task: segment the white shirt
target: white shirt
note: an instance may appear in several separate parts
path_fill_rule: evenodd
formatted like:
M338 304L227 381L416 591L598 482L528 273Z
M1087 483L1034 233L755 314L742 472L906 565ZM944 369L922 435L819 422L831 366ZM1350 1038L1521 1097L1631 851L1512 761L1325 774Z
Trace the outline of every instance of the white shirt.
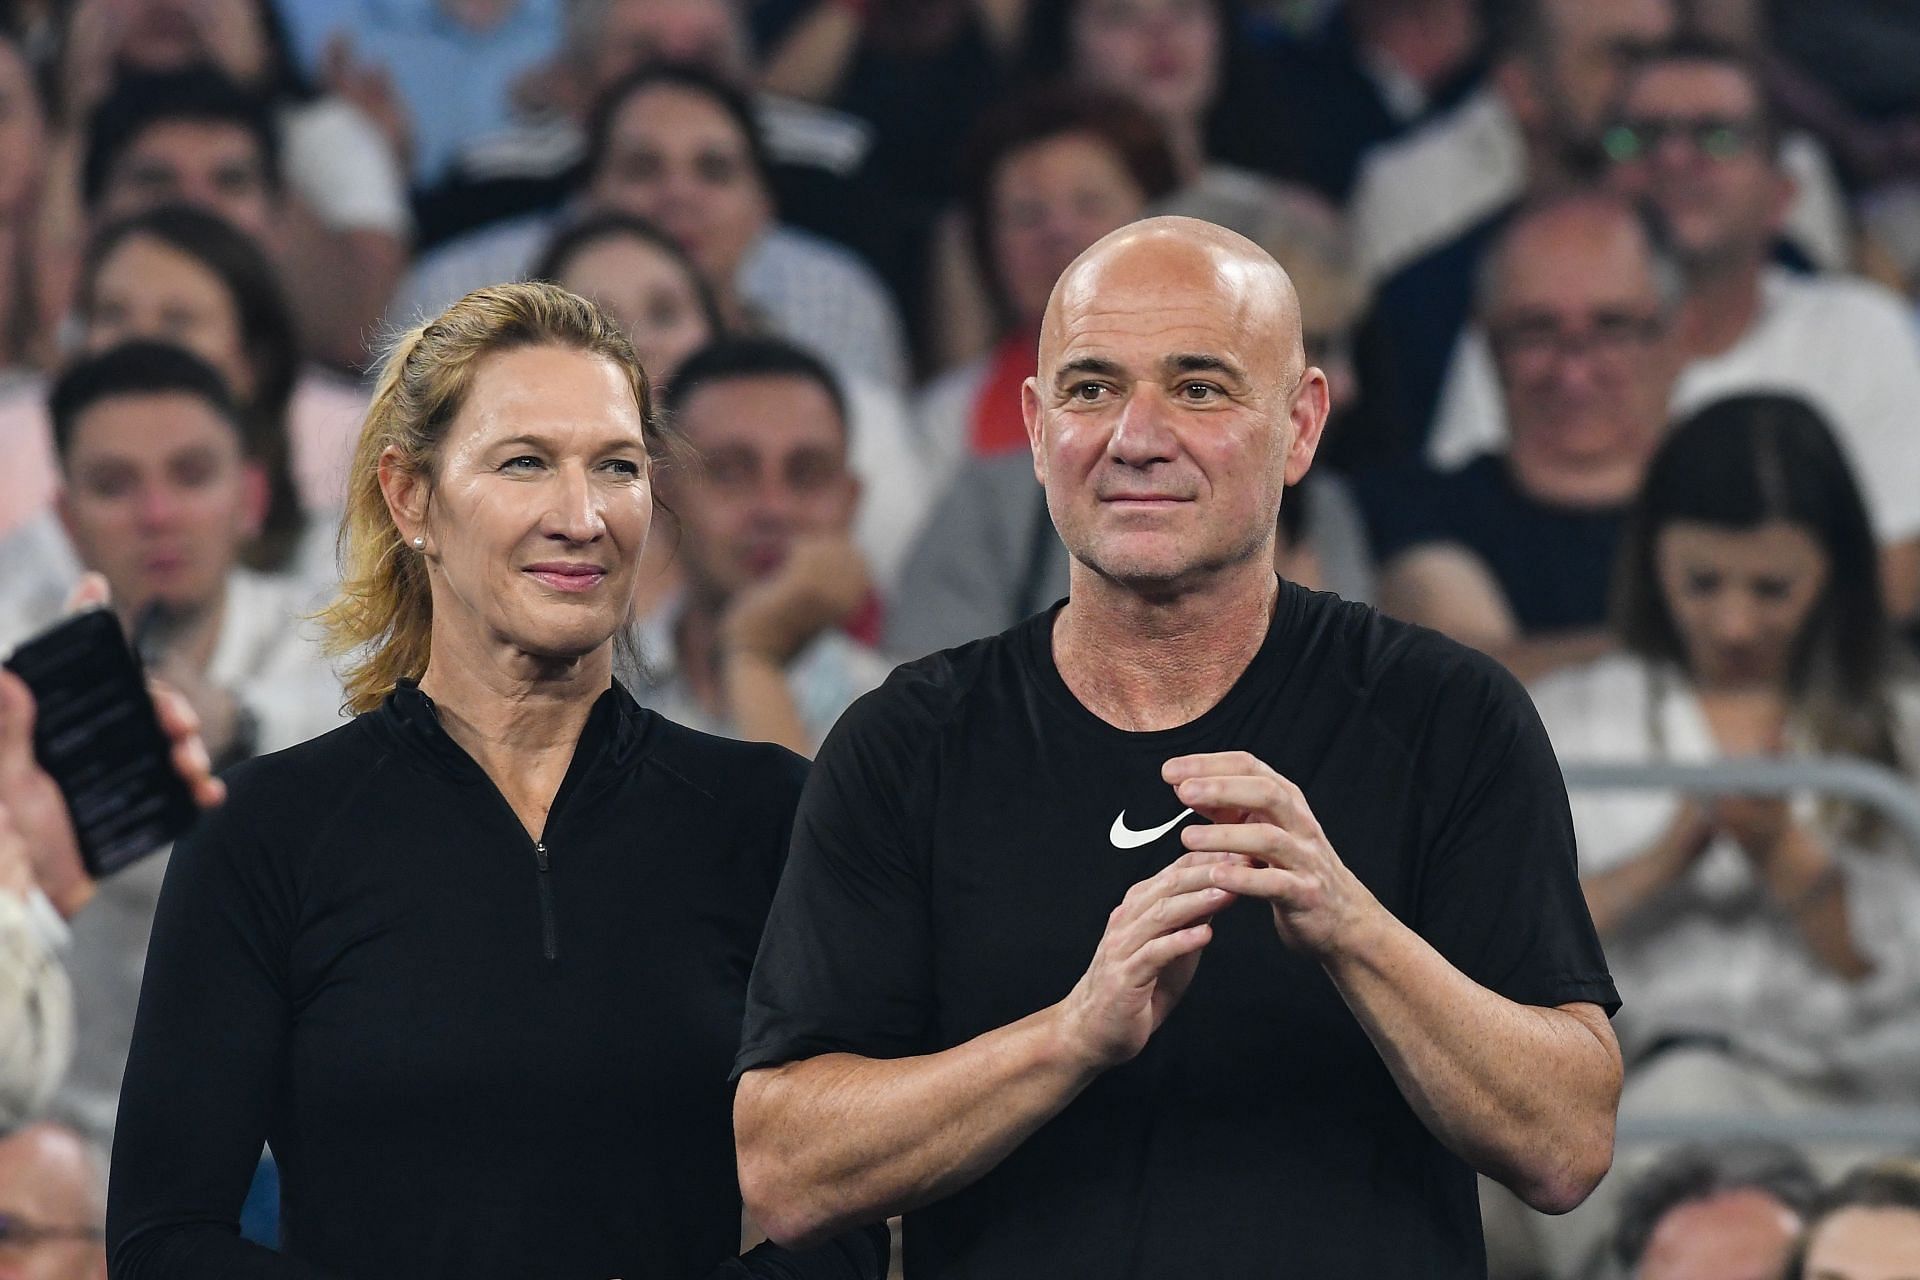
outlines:
M413 222L406 178L386 138L360 109L338 96L327 96L285 108L279 115L284 151L283 167L290 187L309 205L325 226L334 231L377 231L403 240L411 237Z
M1646 909L1602 941L1624 1005L1615 1023L1629 1057L1666 1035L1696 1033L1727 1037L1739 1050L1799 1082L1861 1088L1875 1100L1920 1102L1920 999L1920 852L1908 852L1895 840L1876 852L1851 847L1829 834L1830 846L1844 869L1849 918L1856 943L1877 968L1857 984L1834 975L1815 959L1784 912L1770 904L1745 855L1728 838L1715 841L1663 903ZM1659 676L1641 659L1619 655L1550 675L1530 689L1561 762L1709 762L1720 754L1696 698L1675 672ZM1571 802L1583 876L1606 871L1642 852L1666 829L1681 802L1669 792L1575 790ZM1920 701L1906 689L1897 698L1908 751ZM1813 796L1794 800L1802 821L1819 822Z
M1363 279L1374 287L1407 264L1448 243L1524 195L1529 182L1526 140L1506 100L1489 85L1412 134L1376 148L1361 166L1349 210L1356 265ZM1796 194L1787 219L1786 235L1821 269L1841 270L1850 265L1852 249L1847 210L1824 152L1812 136L1794 131L1783 139L1779 164L1794 179Z
M1762 275L1760 312L1749 332L1724 353L1690 363L1674 386L1670 412L1675 420L1719 398L1748 392L1782 392L1803 397L1826 417L1852 464L1877 535L1883 545L1920 535L1920 338L1901 299L1879 285L1846 276L1808 276L1770 267ZM1504 450L1509 435L1504 404L1486 335L1477 327L1464 332L1451 361L1428 447L1428 462L1442 470L1453 470L1480 454Z

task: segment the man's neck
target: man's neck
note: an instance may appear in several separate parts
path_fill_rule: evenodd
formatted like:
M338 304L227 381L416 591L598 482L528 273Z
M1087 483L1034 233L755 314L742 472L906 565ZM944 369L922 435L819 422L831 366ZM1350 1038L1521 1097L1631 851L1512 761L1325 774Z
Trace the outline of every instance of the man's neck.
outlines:
M724 605L691 585L683 597L684 605L672 623L669 639L673 646L675 671L697 704L713 714L718 714L723 706L719 653L720 623Z
M1642 451L1624 450L1623 455L1595 463L1573 463L1526 447L1522 441L1516 440L1506 459L1513 482L1523 495L1546 506L1598 510L1624 506L1634 498L1644 477L1646 458Z
M1757 322L1762 303L1762 260L1750 258L1729 264L1696 266L1688 271L1686 298L1674 327L1676 346L1687 360L1719 356L1738 344Z
M1052 655L1063 681L1079 701L1108 724L1130 731L1154 731L1186 724L1217 704L1245 671L1267 636L1278 591L1270 547L1202 588L1161 599L1148 598L1104 578L1077 561L1072 564L1071 596L1052 629Z

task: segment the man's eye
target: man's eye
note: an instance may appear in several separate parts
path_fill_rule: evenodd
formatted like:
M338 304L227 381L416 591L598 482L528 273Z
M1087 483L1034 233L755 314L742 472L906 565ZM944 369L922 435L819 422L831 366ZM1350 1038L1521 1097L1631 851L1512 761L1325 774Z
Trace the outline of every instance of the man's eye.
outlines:
M1101 384L1089 382L1076 385L1070 389L1069 396L1080 401L1090 403L1098 401L1105 394L1105 389Z
M1218 398L1222 390L1213 384L1202 382L1189 382L1181 385L1179 389L1180 396L1190 402L1203 403Z

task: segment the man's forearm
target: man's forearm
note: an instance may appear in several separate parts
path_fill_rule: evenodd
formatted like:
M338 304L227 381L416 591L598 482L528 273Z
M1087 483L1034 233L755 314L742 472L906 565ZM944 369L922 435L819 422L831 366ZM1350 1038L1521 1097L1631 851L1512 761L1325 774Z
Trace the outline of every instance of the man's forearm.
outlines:
M1546 1212L1566 1212L1584 1199L1611 1163L1614 1123L1623 1071L1617 1045L1598 1007L1588 1005L1581 1012L1516 1004L1471 980L1408 928L1384 912L1377 927L1325 963L1330 974L1417 1114L1440 1140L1475 1169L1509 1186L1529 1204Z
M940 1053L892 1061L833 1053L745 1074L736 1095L735 1122L742 1191L749 1211L773 1239L788 1245L805 1245L942 1198L977 1180L1071 1101L1097 1073L1064 1050L1055 1006Z

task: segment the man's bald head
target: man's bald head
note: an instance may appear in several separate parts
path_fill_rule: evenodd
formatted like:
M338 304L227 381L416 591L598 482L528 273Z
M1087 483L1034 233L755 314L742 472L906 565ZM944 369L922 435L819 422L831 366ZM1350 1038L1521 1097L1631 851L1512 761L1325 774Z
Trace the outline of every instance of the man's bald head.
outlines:
M1090 306L1107 305L1121 297L1216 306L1234 324L1278 346L1283 357L1282 373L1290 382L1304 368L1299 299L1289 275L1268 252L1249 239L1216 224L1181 216L1160 216L1131 223L1103 236L1071 263L1056 282L1046 308L1040 340L1040 365L1045 370L1050 349L1056 350Z
M34 1245L23 1274L41 1280L96 1280L105 1276L105 1255L98 1237L81 1234L100 1231L104 1224L104 1179L99 1159L93 1148L75 1132L56 1123L33 1123L0 1137L0 1210L33 1226L73 1233Z

